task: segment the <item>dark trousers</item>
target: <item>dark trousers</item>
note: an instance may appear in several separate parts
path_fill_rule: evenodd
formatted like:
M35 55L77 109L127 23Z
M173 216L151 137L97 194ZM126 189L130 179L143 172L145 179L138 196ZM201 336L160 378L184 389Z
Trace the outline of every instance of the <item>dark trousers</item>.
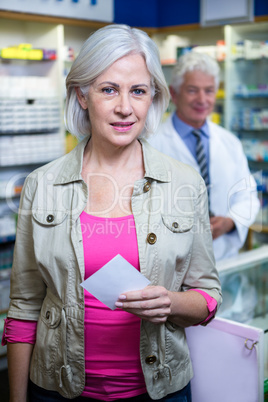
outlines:
M46 389L41 388L30 381L29 384L29 402L57 402L70 401L70 399L65 398L58 393L59 392L44 390ZM162 402L191 402L191 395L190 382L186 387L179 391L174 393L170 394L163 398L158 400ZM148 402L152 400L147 393L141 395L130 398L124 399L118 399L113 402ZM82 397L71 399L78 402L100 402L100 400L90 398Z

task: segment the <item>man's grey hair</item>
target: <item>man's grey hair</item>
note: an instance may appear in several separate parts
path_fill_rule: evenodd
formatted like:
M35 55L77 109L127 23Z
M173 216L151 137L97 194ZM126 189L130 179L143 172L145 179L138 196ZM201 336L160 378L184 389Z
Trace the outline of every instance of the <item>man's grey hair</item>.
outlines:
M215 89L217 90L219 86L220 74L220 69L218 64L216 61L206 54L195 52L193 50L183 55L179 58L177 63L172 72L171 82L171 86L175 92L179 92L180 86L184 83L185 74L188 72L197 71L201 71L214 78L215 82Z

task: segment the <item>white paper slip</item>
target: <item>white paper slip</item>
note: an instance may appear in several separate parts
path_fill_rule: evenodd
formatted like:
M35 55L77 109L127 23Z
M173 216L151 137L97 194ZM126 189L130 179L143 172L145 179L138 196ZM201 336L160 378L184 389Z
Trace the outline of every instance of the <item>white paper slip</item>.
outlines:
M113 310L116 308L115 303L118 299L119 295L125 292L135 290L140 290L150 284L150 281L126 260L119 254L111 260L96 272L80 284L80 285L108 307Z

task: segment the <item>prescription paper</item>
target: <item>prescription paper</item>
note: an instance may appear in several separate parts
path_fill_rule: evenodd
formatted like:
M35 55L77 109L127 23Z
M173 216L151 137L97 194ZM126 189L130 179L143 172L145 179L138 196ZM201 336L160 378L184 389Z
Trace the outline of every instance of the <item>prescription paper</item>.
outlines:
M150 281L144 276L124 258L119 254L111 260L96 272L80 284L80 285L112 310L116 309L115 303L118 299L119 295L127 291L136 290L140 290L149 285Z

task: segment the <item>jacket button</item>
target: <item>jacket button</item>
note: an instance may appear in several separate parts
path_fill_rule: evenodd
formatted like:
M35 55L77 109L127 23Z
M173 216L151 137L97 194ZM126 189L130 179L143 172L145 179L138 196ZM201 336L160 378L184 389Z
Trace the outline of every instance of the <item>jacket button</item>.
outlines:
M178 221L177 223L176 221L172 223L173 228L177 229L179 226Z
M49 320L50 316L50 311L47 311L46 314L46 319Z
M156 234L152 233L149 233L147 236L147 242L152 245L152 244L156 244L155 243L157 239L157 238Z
M54 216L50 214L50 215L47 216L46 220L49 224L50 223L54 221Z
M151 188L151 183L148 181L147 181L144 186L143 189L144 192L148 192Z
M154 355L150 355L145 358L145 363L149 365L151 365L155 363L156 361L156 356Z

